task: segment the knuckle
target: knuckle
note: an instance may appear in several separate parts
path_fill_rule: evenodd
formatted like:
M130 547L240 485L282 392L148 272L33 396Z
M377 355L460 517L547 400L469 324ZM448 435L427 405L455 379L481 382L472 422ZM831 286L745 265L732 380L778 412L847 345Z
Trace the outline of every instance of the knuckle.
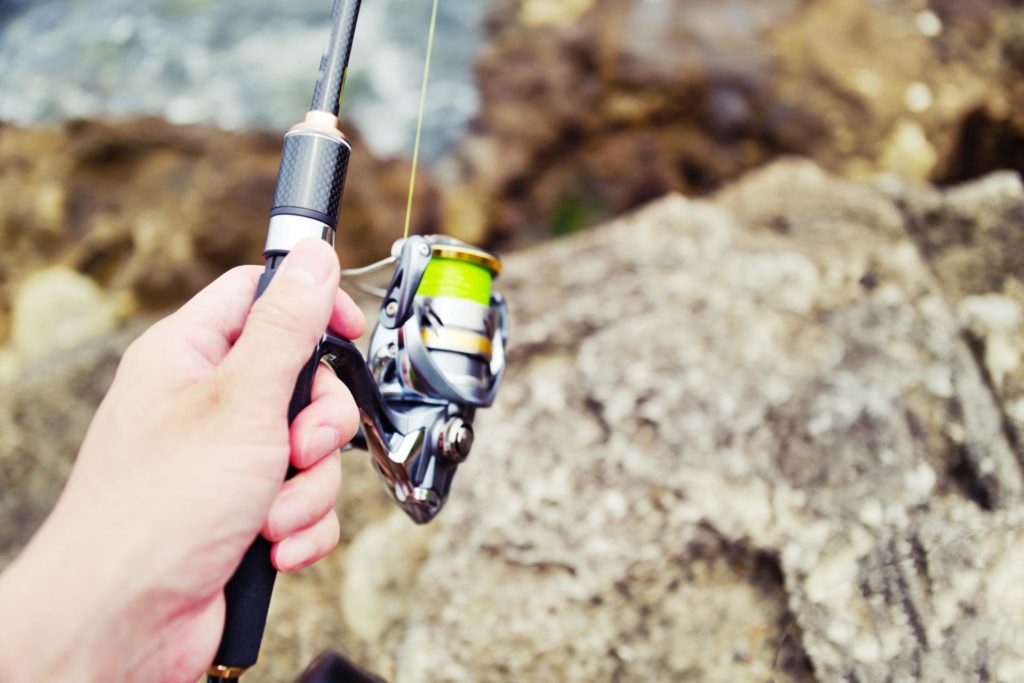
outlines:
M345 425L349 420L347 413L351 412L352 404L344 392L336 391L325 397L325 407L330 413L331 426L337 429Z
M338 381L341 388L335 388L318 396L311 405L309 413L303 415L303 422L312 428L316 425L328 426L336 431L338 440L331 452L349 442L355 435L358 429L360 421L358 410L355 403L347 389Z
M347 443L353 439L356 435L360 426L360 418L359 411L353 399L349 398L344 404L339 412L338 429L342 442Z
M161 337L166 331L167 324L165 319L154 324L128 345L122 355L119 365L119 370L132 368L146 362L147 358L158 352Z
M335 377L336 384L332 384L329 392L325 392L323 397L330 424L338 433L341 444L349 443L356 434L360 423L359 409L348 387Z
M332 510L322 517L308 535L307 539L313 548L313 553L307 560L306 564L311 564L322 559L335 549L340 541L340 522L336 513Z
M243 280L251 280L255 281L263 270L260 266L248 265L239 265L233 267L225 273L224 277L227 278Z
M326 536L324 548L324 554L325 554L336 548L340 540L340 520L336 512L332 510L327 516L328 531Z
M335 451L325 459L326 478L325 489L328 494L328 504L332 507L340 491L342 476L340 452Z
M118 367L118 374L127 371L136 366L144 355L142 348L142 337L134 341L126 348L121 357Z
M337 376L332 368L323 360L318 367L314 382L313 392L315 397L330 396L347 391L347 387L344 384Z
M296 529L286 528L274 519L273 513L267 524L267 531L266 535L267 539L274 543L280 542L286 539L291 535L295 533Z

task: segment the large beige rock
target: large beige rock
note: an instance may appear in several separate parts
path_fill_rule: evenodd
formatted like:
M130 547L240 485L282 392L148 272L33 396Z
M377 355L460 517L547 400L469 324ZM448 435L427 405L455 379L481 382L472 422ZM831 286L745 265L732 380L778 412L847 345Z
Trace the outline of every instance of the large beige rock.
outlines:
M706 202L671 196L589 233L510 256L500 285L511 301L514 319L510 372L498 406L479 415L476 451L459 474L448 509L430 529L416 528L393 510L361 453L345 456L344 548L321 565L279 582L260 666L249 675L253 682L289 680L323 647L340 648L397 683L456 681L656 681L1019 680L1024 608L1022 461L1016 414L1021 314L1017 219L1024 211L1024 191L1014 177L997 175L948 192L916 189L891 179L869 185L841 181L807 162L787 161L753 174ZM40 361L21 371L0 397L0 564L14 555L53 502L86 423L133 328Z
M590 681L882 680L1018 680L1024 591L1018 590L1022 479L1017 445L1004 432L999 399L964 339L956 311L906 232L906 215L882 191L838 181L809 164L791 161L748 178L710 203L670 197L593 233L511 257L503 284L515 311L513 368L498 407L480 416L476 451L463 471L411 591L381 593L369 623L403 605L384 638L361 641L360 615L345 610L350 648L399 683L529 680ZM363 554L348 558L347 594L360 571L379 578L407 534L366 531L354 544ZM983 187L976 184L971 222L995 221L1000 205ZM418 543L410 543L404 562L419 563ZM953 203L966 189L942 195Z
M1009 171L992 174L983 180L944 192L932 191L910 191L898 185L888 188L908 216L907 226L953 304L969 346L983 368L985 380L1000 399L1004 428L1020 455L1024 450L1024 311L1024 189L1018 174Z

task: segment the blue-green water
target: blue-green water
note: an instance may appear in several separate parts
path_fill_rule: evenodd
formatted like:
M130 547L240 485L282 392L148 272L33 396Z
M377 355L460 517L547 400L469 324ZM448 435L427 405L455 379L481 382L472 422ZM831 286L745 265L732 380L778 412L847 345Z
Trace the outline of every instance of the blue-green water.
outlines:
M299 119L308 106L322 50L329 32L330 0L0 0L0 120L29 124L81 117L155 114L180 123L206 122L232 129L256 127L283 129ZM431 3L427 0L366 0L363 4L344 109L353 118L372 149L379 154L406 153L411 148ZM479 43L479 26L486 8L486 0L442 0L424 139L425 157L435 160L462 132L479 104L472 78L472 65Z

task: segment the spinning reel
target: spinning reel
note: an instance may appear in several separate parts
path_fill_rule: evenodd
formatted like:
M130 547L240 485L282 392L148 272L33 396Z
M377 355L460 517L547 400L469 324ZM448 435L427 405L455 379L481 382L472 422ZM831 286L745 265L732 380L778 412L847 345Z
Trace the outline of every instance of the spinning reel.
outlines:
M395 263L395 272L383 295L378 324L371 338L367 362L350 342L327 335L321 345L322 358L351 389L360 412L361 432L354 444L364 446L371 454L373 464L396 503L417 523L430 522L446 502L457 467L467 458L473 443L473 421L476 409L492 405L504 372L507 331L506 305L500 295L492 291L492 281L501 271L501 261L487 252L444 236L415 236L395 242L391 259L347 275L352 278Z

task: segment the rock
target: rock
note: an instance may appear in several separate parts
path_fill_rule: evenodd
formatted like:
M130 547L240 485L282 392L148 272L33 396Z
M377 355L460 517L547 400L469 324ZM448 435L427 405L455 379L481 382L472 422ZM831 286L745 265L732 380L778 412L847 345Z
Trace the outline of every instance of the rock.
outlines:
M363 529L346 551L344 580L339 603L343 617L347 643L354 644L347 648L352 654L367 657L376 652L375 643L387 642L401 635L403 623L416 606L409 601L393 599L397 595L406 596L412 592L420 567L427 557L435 527L418 527L411 524L405 514L394 510L389 516ZM378 660L374 672L391 680L395 676L394 661Z
M345 547L325 564L279 582L262 660L250 675L254 682L292 678L323 647L340 648L397 683L454 681L869 680L1018 680L1024 610L1020 550L1024 537L1024 460L1012 418L1019 367L1009 361L1021 335L1016 242L1024 192L1011 176L996 175L949 191L924 189L888 177L868 184L845 181L806 161L786 160L747 176L706 201L669 196L593 231L509 256L499 285L511 302L514 320L509 373L497 406L479 415L475 451L460 473L447 509L430 529L417 528L390 508L363 455L346 456ZM6 489L0 563L14 553L52 501L121 341L27 369L0 398L0 467Z
M0 319L10 310L12 291L33 270L59 264L96 281L105 291L132 295L143 309L153 311L177 304L233 265L260 262L281 147L280 135L262 133L236 134L198 126L173 126L152 118L114 123L78 122L54 129L24 130L9 126L0 128L0 195L10 199L0 206L0 237L6 249L0 255ZM389 252L391 242L401 234L409 169L407 161L373 159L354 136L353 172L349 176L338 239L344 262L361 265ZM432 224L436 199L429 173L423 173L413 226L416 231ZM0 323L0 342L10 334L6 321Z
M1024 186L1015 172L993 174L978 182L951 188L946 191L909 191L898 186L890 189L906 214L908 229L932 267L941 285L956 306L968 345L982 367L985 380L999 398L1005 429L1019 452L1024 452L1024 369L1020 366L1024 353L1024 337L1021 314L1024 303L1024 232L1020 227L1024 218Z
M3 483L4 494L0 498L0 567L5 566L28 540L55 504L97 405L109 386L121 354L145 324L137 321L111 334L84 341L18 370L15 379L0 383L0 479Z
M387 594L374 617L393 614L388 637L364 640L365 662L402 683L462 680L880 680L889 674L903 680L1016 680L1024 594L1017 590L1022 491L1019 452L1002 427L1000 405L962 334L955 311L906 232L906 213L879 189L843 182L803 162L786 162L749 177L708 203L670 197L592 233L510 257L502 286L515 310L513 365L498 407L479 416L477 450L464 468L409 594ZM375 553L348 557L348 579L382 566ZM404 561L419 565L419 542L409 545ZM416 606L408 612L392 611L395 601ZM984 183L946 194L947 202ZM391 532L396 547L407 536Z
M1020 335L1021 321L1021 305L1010 297L996 295L966 297L959 307L960 323L967 333L975 339L984 340L984 355L983 362L992 383L998 390L1005 386L1008 377L1019 367L1021 358L1021 349L1017 343Z
M924 183L932 176L938 161L938 155L928 139L922 126L916 122L904 119L898 122L886 142L878 162L880 168L912 181Z
M593 0L561 0L555 1L533 0L526 0L521 5L519 19L524 26L535 27L558 25L564 25L577 20L594 6Z
M92 280L61 265L34 272L25 278L13 302L11 330L11 341L14 351L26 359L37 358L60 351L69 350L113 331L122 317L131 311L131 302L123 297L111 297Z
M445 224L471 235L490 234L507 244L521 244L541 236L570 233L670 192L707 193L746 171L785 154L811 157L827 169L855 179L890 170L914 181L971 179L998 168L1024 168L1021 68L1021 9L997 0L966 4L949 0L828 1L820 2L729 0L610 0L564 1L502 0L494 4L487 26L489 36L477 64L482 110L446 170Z

